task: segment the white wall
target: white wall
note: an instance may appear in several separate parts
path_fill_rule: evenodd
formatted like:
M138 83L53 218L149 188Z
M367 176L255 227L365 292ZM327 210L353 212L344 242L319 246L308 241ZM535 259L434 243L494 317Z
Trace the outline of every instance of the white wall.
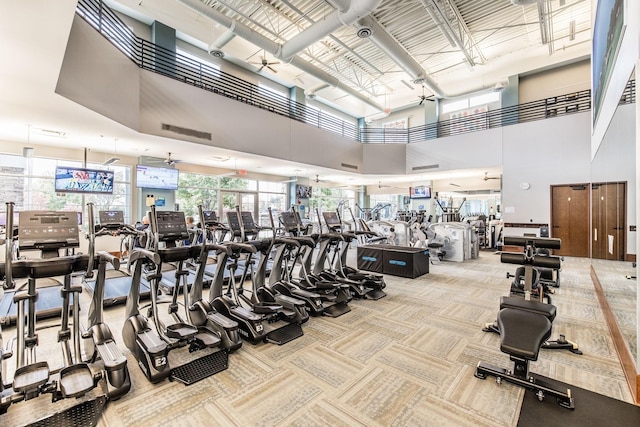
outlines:
M536 121L502 128L504 141L502 148L503 159L502 217L505 222L518 223L550 223L550 186L561 184L590 183L590 156L589 113L577 113L548 120ZM525 190L521 188L521 183L527 183L531 186Z
M128 127L135 129L138 125L139 92L140 94L139 68L82 19L74 14L74 19L58 80L56 92L90 109L108 117Z
M549 70L545 70L531 74L521 76L519 80L519 103L525 103L550 97L563 95L574 92L590 89L591 76L590 75L590 59L585 60Z
M406 174L413 174L426 173L441 171L500 166L503 164L502 151L503 138L502 133L502 127L485 131L476 132L408 144L406 154ZM438 164L439 168L424 170L413 170L414 167L426 166Z

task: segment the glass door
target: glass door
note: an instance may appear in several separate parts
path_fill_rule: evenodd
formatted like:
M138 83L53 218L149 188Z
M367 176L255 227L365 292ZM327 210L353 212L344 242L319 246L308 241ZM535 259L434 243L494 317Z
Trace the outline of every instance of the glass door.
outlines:
M226 212L231 211L235 211L236 206L239 206L241 211L248 211L252 213L254 220L257 224L258 206L258 192L244 192L221 190L221 196L219 200L219 210L222 220L226 223Z

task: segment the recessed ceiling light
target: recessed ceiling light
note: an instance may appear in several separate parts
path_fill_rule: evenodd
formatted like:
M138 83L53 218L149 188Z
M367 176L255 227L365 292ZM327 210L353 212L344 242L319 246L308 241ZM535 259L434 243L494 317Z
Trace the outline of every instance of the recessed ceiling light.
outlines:
M220 162L225 162L229 160L230 160L230 156L210 156L212 157L208 157L208 159L213 161Z

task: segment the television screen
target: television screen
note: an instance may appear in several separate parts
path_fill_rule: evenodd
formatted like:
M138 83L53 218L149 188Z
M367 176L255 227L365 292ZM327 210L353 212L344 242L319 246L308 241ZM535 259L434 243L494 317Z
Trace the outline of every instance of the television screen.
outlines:
M136 165L136 180L138 188L161 189L170 190L178 190L178 180L179 172L177 169L161 168L142 165Z
M296 197L299 198L310 198L312 195L312 188L313 187L304 185L296 184Z
M414 187L410 187L410 198L413 199L427 199L431 198L431 188L426 186L418 186Z
M62 167L58 166L55 172L55 191L60 192L109 194L113 194L114 175L113 171L96 170L74 167Z

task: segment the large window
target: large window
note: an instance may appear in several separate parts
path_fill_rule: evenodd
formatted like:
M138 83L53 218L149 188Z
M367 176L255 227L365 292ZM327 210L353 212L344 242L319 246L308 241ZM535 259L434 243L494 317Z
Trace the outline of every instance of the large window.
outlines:
M180 177L179 188L176 193L176 202L180 205L180 209L188 216L198 217L198 205L202 205L204 210L211 210L216 211L218 215L222 217L222 212L218 212L218 198L222 196L222 206L233 207L238 203L237 194L248 195L258 193L257 208L259 225L269 226L268 208L271 207L276 223L279 213L286 209L286 184L277 182L259 181L248 179L181 172ZM250 206L245 206L243 201L243 209L251 210Z
M216 176L181 172L179 176L179 187L176 193L176 203L180 205L180 210L184 212L186 216L198 217L198 206L202 205L204 210L212 210L217 211L218 190L218 179Z
M318 227L318 221L316 213L317 208L322 216L322 212L338 211L343 221L351 222L351 215L347 209L355 209L355 190L325 187L313 187L313 192L312 196L309 200L309 219L313 221L314 227Z
M86 213L86 203L94 202L96 215L99 210L122 210L126 221L131 223L131 199L130 195L131 181L131 168L127 166L117 166L113 165L106 167L100 164L94 164L88 163L85 167L93 169L111 170L115 172L114 189L113 194L95 194L55 193L54 187L55 166L65 166L82 167L81 162L60 160L32 157L27 158L15 155L0 154L0 184L5 191L3 203L11 201L15 203L14 211L29 210L53 210L76 211ZM5 210L3 205L0 210Z
M481 94L461 99L447 100L443 100L441 106L441 114L445 114L457 111L498 102L500 101L500 92L489 92L487 93Z
M284 183L261 181L258 183L259 193L259 207L260 225L267 226L271 226L269 217L268 208L271 207L275 225L278 226L278 217L280 213L287 209L286 184Z

